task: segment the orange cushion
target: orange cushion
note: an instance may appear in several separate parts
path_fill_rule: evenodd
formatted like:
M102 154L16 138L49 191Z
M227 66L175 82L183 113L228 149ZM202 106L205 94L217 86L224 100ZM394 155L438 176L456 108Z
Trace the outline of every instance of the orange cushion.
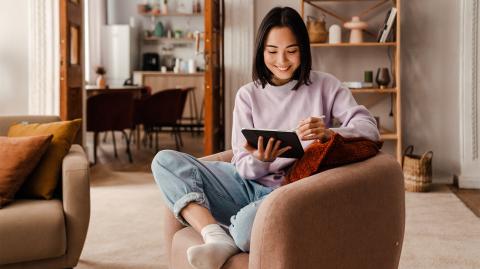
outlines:
M0 208L11 201L22 184L38 163L50 144L53 136L51 135L47 135L45 136L19 137L0 137L0 203Z
M40 135L47 135L52 134L53 136L51 143L44 156L40 161L35 169L25 182L18 192L18 197L33 198L38 198L51 199L60 178L61 167L63 159L68 152L75 138L77 133L81 126L81 119L77 119L70 121L64 121L40 124L38 123L28 124L22 123L11 126L8 133L9 137Z

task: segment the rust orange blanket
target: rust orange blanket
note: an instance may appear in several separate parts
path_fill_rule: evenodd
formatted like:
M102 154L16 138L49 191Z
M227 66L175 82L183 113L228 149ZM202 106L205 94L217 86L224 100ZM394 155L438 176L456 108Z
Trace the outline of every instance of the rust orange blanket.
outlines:
M367 159L377 154L383 144L382 140L377 142L362 138L343 138L340 134L334 133L329 140L323 143L318 140L309 145L305 151L303 157L294 163L287 175L283 185L288 184L322 171L339 166Z

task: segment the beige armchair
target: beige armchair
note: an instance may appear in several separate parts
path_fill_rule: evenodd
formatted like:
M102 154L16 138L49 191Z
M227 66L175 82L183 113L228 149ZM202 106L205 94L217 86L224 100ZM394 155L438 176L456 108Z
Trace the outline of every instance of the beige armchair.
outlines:
M382 153L365 161L329 170L282 187L272 192L261 205L254 222L251 241L251 251L233 256L224 264L223 269L245 268L254 269L301 269L324 268L363 268L392 269L398 267L403 242L405 218L405 200L402 172L400 166L391 156ZM165 222L164 237L170 263L170 269L190 269L186 256L186 251L189 246L203 243L200 235L190 227L185 228L174 218L172 213L165 206L163 213ZM233 154L228 151L203 158L205 160L229 161Z
M78 145L72 145L70 151L63 160L62 171L62 191L61 198L49 200L16 200L0 210L0 268L5 269L20 268L24 269L31 268L70 268L76 266L85 241L89 221L90 211L89 166L84 150ZM36 122L49 122L61 120L57 117L51 116L14 116L8 117L0 116L0 135L6 136L10 124L21 121Z

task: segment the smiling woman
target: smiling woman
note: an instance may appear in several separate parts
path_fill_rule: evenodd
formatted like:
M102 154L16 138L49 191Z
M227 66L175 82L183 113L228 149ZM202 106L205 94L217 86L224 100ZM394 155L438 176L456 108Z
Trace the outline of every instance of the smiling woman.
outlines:
M256 38L252 76L253 81L241 87L237 93L233 115L232 141L233 157L231 163L199 160L187 154L173 151L160 151L155 157L152 163L152 171L156 181L164 195L166 203L180 223L189 225L202 234L205 244L188 247L187 254L189 263L195 268L220 268L227 259L238 252L250 250L250 240L254 218L260 205L270 193L284 183L288 168L295 162L295 158L281 158L282 154L288 151L289 147L280 147L281 140L269 139L265 147L256 147L247 143L241 132L242 128L291 130L295 128L304 148L317 139L328 139L335 132L345 137L362 137L376 141L379 137L375 121L366 108L357 104L348 89L341 86L340 82L329 74L311 71L310 45L307 30L300 15L293 9L288 7L272 9L262 21ZM334 117L343 123L339 128L331 128ZM229 226L229 236L217 223ZM259 136L257 145L263 145L263 137Z

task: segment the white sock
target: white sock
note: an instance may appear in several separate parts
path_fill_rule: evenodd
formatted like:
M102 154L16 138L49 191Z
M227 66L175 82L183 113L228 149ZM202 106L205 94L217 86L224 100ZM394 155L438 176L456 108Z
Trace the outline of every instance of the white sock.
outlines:
M204 240L205 244L189 247L187 250L187 257L190 264L197 269L220 269L223 264L227 261L226 260L240 251L234 242L233 238L228 235L218 224L211 224L206 226L201 230L201 234Z

